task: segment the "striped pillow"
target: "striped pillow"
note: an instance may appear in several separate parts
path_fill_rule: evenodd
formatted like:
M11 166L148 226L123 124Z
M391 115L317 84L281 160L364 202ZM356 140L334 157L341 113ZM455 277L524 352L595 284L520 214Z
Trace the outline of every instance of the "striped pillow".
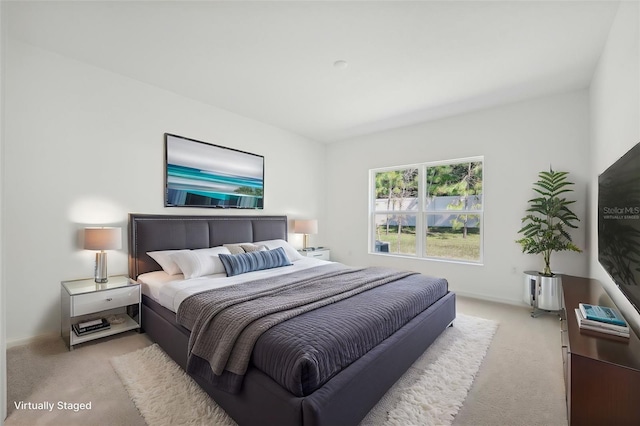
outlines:
M249 272L279 267L292 265L283 248L280 247L272 250L256 251L232 255L224 254L220 254L219 257L222 262L228 276L233 276Z

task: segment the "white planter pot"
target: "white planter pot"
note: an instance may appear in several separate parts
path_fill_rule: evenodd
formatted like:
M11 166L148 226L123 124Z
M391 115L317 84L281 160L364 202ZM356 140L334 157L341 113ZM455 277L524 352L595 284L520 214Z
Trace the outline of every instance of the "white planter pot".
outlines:
M534 271L524 271L523 301L530 306L534 307L534 297L538 273Z
M557 311L561 310L563 305L561 275L555 275L551 277L543 276L535 271L525 271L524 287L523 298L525 302L536 309L548 311Z

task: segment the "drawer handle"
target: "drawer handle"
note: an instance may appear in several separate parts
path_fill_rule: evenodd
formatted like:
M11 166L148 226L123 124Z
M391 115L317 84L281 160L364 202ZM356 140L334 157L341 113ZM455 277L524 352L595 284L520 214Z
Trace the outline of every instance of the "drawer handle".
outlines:
M113 300L112 298L107 298L106 301L109 302Z

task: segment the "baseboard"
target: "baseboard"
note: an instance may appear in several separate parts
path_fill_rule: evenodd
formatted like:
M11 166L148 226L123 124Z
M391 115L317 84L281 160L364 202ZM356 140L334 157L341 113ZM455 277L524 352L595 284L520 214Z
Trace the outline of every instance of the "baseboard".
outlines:
M453 292L460 296L476 299L505 304L523 307L531 307L525 303L521 300L515 299L509 299L501 298L486 296L486 295L469 292L453 290Z
M52 340L61 338L60 333L58 332L49 332L51 333L43 334L31 337L19 339L7 340L6 344L6 348L9 349L15 347L21 346L38 342L42 342L48 340Z

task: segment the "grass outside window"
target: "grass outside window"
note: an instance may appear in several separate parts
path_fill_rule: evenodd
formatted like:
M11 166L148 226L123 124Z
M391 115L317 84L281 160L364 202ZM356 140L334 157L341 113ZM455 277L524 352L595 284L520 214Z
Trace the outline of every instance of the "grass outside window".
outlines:
M480 233L478 229L469 229L466 238L463 237L462 230L455 231L450 228L432 227L426 232L426 245L424 255L425 257L434 258L451 259L452 257L460 260L476 262L480 259ZM416 236L415 227L404 227L398 235L397 226L390 226L388 234L386 226L378 226L376 231L381 241L389 243L389 254L396 254L415 255L416 251Z

